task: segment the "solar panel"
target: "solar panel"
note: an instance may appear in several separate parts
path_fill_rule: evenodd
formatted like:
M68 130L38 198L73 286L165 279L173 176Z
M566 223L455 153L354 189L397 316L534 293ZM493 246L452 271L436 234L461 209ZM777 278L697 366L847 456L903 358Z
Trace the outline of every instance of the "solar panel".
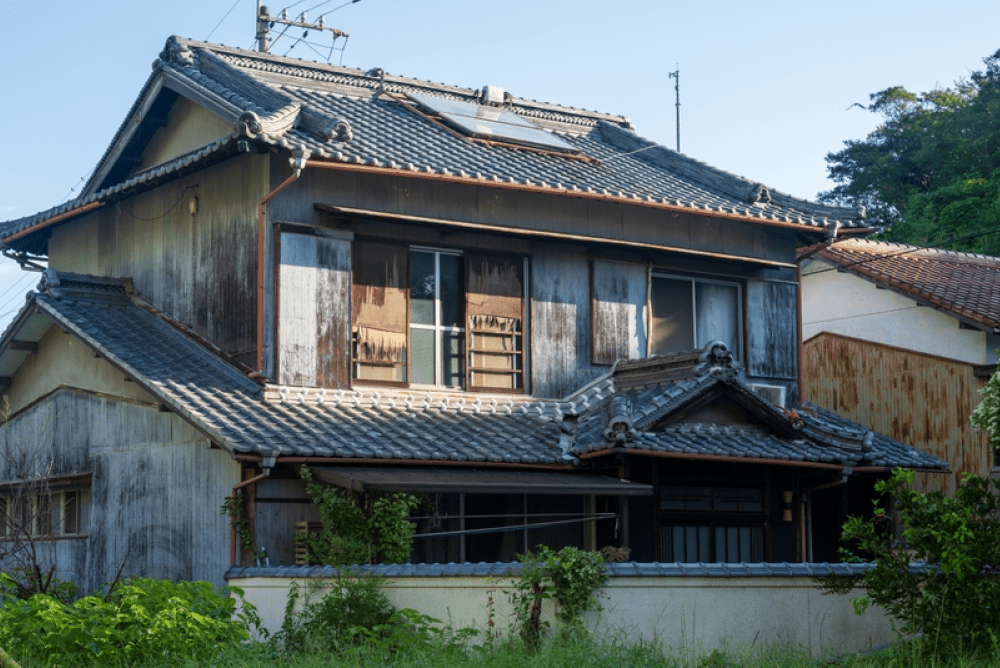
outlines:
M509 110L439 97L411 94L410 98L426 110L437 114L470 136L538 147L567 152L577 152L574 147L550 132L539 127Z

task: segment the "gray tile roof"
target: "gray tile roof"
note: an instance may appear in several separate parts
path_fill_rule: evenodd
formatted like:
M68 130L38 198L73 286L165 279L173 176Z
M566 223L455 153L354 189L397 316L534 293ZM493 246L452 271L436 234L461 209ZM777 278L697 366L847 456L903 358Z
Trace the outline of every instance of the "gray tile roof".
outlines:
M79 337L173 411L181 415L230 452L271 456L303 456L356 460L431 461L443 463L573 466L611 452L650 452L706 458L720 457L838 465L850 469L863 466L945 469L946 463L824 410L811 408L788 412L765 401L739 379L739 369L721 343L693 353L620 363L614 371L561 401L537 401L525 396L395 390L332 390L262 385L130 294L127 282L48 271L19 317L0 339L0 364L16 353L4 344L38 312ZM672 421L682 410L713 393L733 399L762 422L760 426L726 426ZM45 330L33 327L39 338Z
M827 229L864 226L862 209L825 206L772 191L751 180L719 170L638 136L624 117L511 97L511 109L567 142L589 160L473 142L417 114L404 101L409 93L475 102L479 91L408 78L308 62L172 37L154 65L154 71L80 198L33 216L0 224L0 237L9 237L55 216L93 202L105 201L232 150L237 137L246 137L291 151L301 158L367 166L409 173L447 176L479 183L528 187L571 196L595 196L704 213ZM152 96L162 80L233 124L233 132L210 146L119 182L109 182L107 174L142 113L147 96Z
M756 394L740 377L741 370L721 344L710 344L696 361L689 353L672 357L688 363L688 367L678 366L669 355L625 363L567 400L571 408L565 412L576 416L577 426L571 453L585 459L614 451L655 453L709 458L718 457L841 465L849 469L860 467L903 467L945 470L947 463L823 409L808 405L795 411L779 408ZM670 420L684 410L711 395L732 399L760 421L761 425L726 425ZM615 433L615 423L623 427Z

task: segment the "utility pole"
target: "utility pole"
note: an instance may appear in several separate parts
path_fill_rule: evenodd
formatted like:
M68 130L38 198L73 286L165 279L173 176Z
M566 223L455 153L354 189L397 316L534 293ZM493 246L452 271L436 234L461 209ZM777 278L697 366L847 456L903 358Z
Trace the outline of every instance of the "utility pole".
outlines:
M287 10L283 10L281 16L275 17L269 15L268 6L261 6L261 0L257 0L257 30L256 35L258 52L268 53L271 46L270 38L270 28L277 24L287 26L278 37L279 38L287 31L288 27L299 27L305 29L303 39L310 30L327 31L332 33L334 40L340 37L346 38L350 36L341 30L323 25L325 16L320 16L318 23L310 23L306 21L306 16L304 12L299 16L298 20L293 20L288 18Z
M676 109L676 149L678 153L680 152L681 122L681 106L679 94L679 65L674 72L669 73L669 77L675 79Z

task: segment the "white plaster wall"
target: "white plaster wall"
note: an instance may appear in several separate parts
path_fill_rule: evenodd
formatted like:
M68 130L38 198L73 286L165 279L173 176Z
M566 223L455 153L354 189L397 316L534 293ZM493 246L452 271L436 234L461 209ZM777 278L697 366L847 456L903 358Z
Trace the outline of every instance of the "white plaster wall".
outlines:
M824 595L811 578L767 577L721 578L677 577L611 578L601 593L603 612L588 613L588 622L598 634L658 641L674 649L748 648L790 644L805 648L814 655L858 651L894 640L895 636L890 622L880 609L870 610L862 617L855 614L848 595ZM495 626L503 634L509 626L512 607L504 590L511 580L485 577L413 577L389 579L382 589L397 608L412 608L457 627L486 628L489 611L488 601L492 595ZM244 589L246 600L256 606L266 628L273 632L280 628L291 578L232 578L228 584ZM553 622L552 600L544 601L543 618ZM307 587L306 580L297 580L298 587Z
M932 308L917 306L916 301L890 290L877 288L875 284L849 273L828 270L833 266L822 260L808 260L803 264L802 275L803 307L803 341L825 331L974 364L988 364L985 332L959 328L959 320Z

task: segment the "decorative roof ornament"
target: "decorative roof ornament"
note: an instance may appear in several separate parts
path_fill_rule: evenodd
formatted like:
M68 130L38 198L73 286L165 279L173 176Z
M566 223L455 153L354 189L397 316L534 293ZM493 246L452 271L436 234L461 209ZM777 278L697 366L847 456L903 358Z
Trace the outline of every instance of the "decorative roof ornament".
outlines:
M63 295L60 289L61 284L59 275L57 271L48 267L47 269L42 272L41 278L36 288L38 293L48 295L55 299L61 299Z
M179 37L175 35L169 38L162 52L160 53L158 61L154 61L154 69L156 69L158 64L167 63L175 63L182 66L190 66L194 65L194 53L187 43L180 41Z
M631 415L631 408L627 398L623 396L617 396L608 404L608 423L603 433L605 439L610 443L621 446L634 441L637 433L634 427Z
M771 203L772 201L769 189L764 184L756 183L751 188L747 196L747 201L752 204L758 204L762 205Z
M345 119L341 118L330 123L323 131L323 136L328 140L333 141L348 142L353 139L353 132L350 123Z
M292 102L273 113L263 117L253 111L247 111L241 114L234 125L234 131L252 138L257 137L271 141L283 136L286 132L294 127L298 119L302 106L297 102Z

